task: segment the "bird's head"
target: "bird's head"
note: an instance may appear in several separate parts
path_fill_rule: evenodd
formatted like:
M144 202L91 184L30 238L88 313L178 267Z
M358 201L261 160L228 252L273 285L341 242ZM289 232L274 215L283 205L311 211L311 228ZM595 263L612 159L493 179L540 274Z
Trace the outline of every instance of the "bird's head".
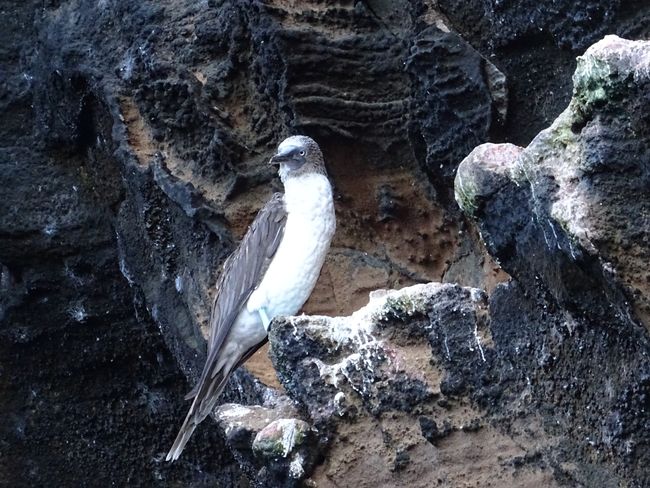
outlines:
M325 174L325 169L323 157L320 149L317 143L312 139L306 136L299 135L286 138L278 147L276 154L270 159L269 164L279 164L279 174L283 182L290 178L310 173L318 173Z

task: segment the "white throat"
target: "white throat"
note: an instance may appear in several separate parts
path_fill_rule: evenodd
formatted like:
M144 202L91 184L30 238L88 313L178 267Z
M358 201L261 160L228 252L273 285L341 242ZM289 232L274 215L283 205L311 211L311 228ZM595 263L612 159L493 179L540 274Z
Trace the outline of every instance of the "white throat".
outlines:
M284 163L281 163L279 167L278 173L283 184L286 184L288 174L289 170L288 166Z
M331 186L328 179L324 174L318 173L307 173L297 176L289 176L284 178L283 182L285 190L285 203L289 220L292 216L305 215L310 216L311 219L316 219L332 212L333 212L332 193Z

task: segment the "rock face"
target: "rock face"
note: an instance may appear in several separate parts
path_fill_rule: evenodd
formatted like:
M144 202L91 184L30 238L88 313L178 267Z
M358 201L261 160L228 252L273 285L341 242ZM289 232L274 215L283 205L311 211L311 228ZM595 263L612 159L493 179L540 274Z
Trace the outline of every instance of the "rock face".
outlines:
M542 280L561 306L609 320L629 316L629 312L613 304L630 300L638 320L650 329L650 273L645 265L650 258L650 227L647 220L650 207L650 146L648 140L648 120L644 107L648 106L650 43L625 41L613 35L589 48L579 60L574 79L574 96L570 105L549 128L538 135L525 150L509 145L487 145L477 147L460 165L456 178L456 199L465 211L479 221L479 227L491 253L506 270L522 281ZM522 211L504 215L515 201ZM626 294L622 294L618 284L623 284Z
M481 147L460 167L456 193L476 225L469 225L453 200L457 164L477 146L490 140L525 143L558 116L570 101L574 57L607 32L647 38L650 12L646 2L556 2L546 10L530 2L294 2L57 0L9 2L2 6L0 110L0 411L5 419L0 438L0 478L10 486L62 485L297 485L305 477L373 484L419 481L415 468L443 484L502 482L508 484L643 483L647 424L647 328L648 321L647 242L648 115L646 47L596 45L579 64L571 107L525 151L514 146ZM182 397L201 370L211 294L219 267L265 200L280 185L265 161L278 140L295 131L310 134L321 143L336 190L339 229L319 284L305 310L310 313L347 316L366 303L368 291L436 281L459 283L413 287L404 292L415 308L385 298L352 318L279 320L273 332L273 358L290 399L268 389L242 368L231 381L215 426L203 425L178 464L161 462L185 411ZM250 368L269 385L277 381L265 354ZM376 479L353 469L353 459L365 466L382 461ZM326 332L333 321L340 330L357 329L357 342ZM465 452L476 461L469 476ZM296 320L305 327L291 335Z
M331 442L324 461L311 476L316 486L432 486L461 486L468 479L480 486L646 486L650 481L648 450L650 364L647 314L650 193L650 160L647 92L650 81L650 42L631 42L611 35L593 46L579 59L573 100L565 112L525 149L508 144L478 146L459 166L455 185L458 204L476 223L488 250L513 278L487 296L480 289L433 283L372 295L369 305L348 317L294 317L274 322L270 336L272 360L289 395L305 407L314 427ZM472 462L458 464L458 451Z

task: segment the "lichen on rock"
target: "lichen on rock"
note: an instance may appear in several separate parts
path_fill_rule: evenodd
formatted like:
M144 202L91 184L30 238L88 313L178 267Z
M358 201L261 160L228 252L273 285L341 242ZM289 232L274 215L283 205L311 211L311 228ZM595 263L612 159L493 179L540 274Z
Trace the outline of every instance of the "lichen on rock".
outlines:
M460 165L456 178L457 198L465 213L481 221L479 227L492 251L507 270L514 257L503 255L508 246L520 246L516 234L531 225L547 249L538 253L557 252L563 255L560 276L568 277L566 270L579 264L599 260L603 284L615 279L626 287L638 318L649 327L650 307L647 296L650 291L643 279L643 264L650 256L647 238L637 238L648 233L646 218L650 204L647 191L648 145L648 127L639 105L650 82L650 43L646 41L625 41L612 35L589 48L579 61L575 76L574 98L569 106L548 129L539 134L528 147L513 153L508 145L483 145L473 151ZM524 220L509 226L513 230L497 237L489 231L492 217L485 211L476 215L477 197L469 198L469 193L487 200L503 200L508 194L518 195L531 214L532 224ZM534 272L555 281L540 265ZM512 176L517 173L525 175L526 185L521 188L522 180ZM616 293L615 287L604 284L610 296ZM552 289L561 289L560 284L548 283ZM509 184L514 187L512 192L503 189Z
M577 67L573 77L574 88L572 106L574 124L584 124L597 110L602 109L608 104L618 104L624 98L629 97L630 83L646 85L650 70L650 41L629 41L613 35L607 35L604 39L593 45L578 59Z
M252 445L254 451L260 455L267 457L283 457L285 458L304 442L309 432L310 428L309 424L301 420L293 419L278 419L267 426L258 433L255 438Z

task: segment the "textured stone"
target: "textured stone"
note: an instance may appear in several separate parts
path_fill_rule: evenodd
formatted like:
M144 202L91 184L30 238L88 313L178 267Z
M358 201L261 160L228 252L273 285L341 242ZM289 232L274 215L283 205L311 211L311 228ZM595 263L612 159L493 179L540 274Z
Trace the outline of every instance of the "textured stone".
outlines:
M632 42L609 36L589 49L578 63L573 101L552 126L538 135L525 150L506 145L479 146L460 164L456 180L456 193L460 206L475 220L489 251L516 281L496 288L490 299L491 328L495 342L514 340L532 363L546 379L539 385L553 404L568 406L571 423L556 421L564 441L573 438L579 447L575 452L580 459L592 456L605 463L627 451L629 456L600 473L610 484L630 483L634 486L647 484L644 447L629 455L630 446L646 446L648 438L643 432L648 421L646 410L635 407L644 401L648 378L648 307L647 266L649 249L645 217L650 210L647 190L649 167L647 96L650 71L646 68L650 51L648 42ZM539 349L524 329L537 322L536 334L552 333ZM566 472L567 479L590 484L589 468ZM514 334L501 327L514 323L527 325ZM518 371L527 369L521 356L516 359ZM541 411L555 408L540 402Z
M240 466L255 486L262 487L296 486L310 470L319 451L315 441L315 437L308 423L298 418L299 414L288 398L269 390L265 396L264 406L258 405L245 406L237 404L223 404L216 409L215 417L226 438L226 442Z
M650 210L649 187L650 149L647 136L650 132L647 115L642 107L648 107L647 88L650 83L650 43L626 41L614 36L609 36L593 46L580 58L574 78L575 84L574 98L566 111L524 150L508 145L486 145L478 147L461 163L456 178L456 198L464 211L480 221L480 228L490 250L507 271L524 279L542 279L561 303L593 312L600 310L603 317L619 314L627 315L625 300L632 301L638 319L650 327L650 291L645 263L650 259L650 236L646 217ZM612 281L623 283L629 292L625 299ZM527 210L507 213L495 210L507 207ZM620 302L624 309L612 305L611 301ZM531 239L522 239L523 234L531 234Z
M160 461L187 407L180 400L202 368L207 318L219 266L278 183L266 161L274 144L288 133L307 132L321 143L336 190L339 227L333 250L307 312L348 315L362 304L368 291L444 279L488 289L499 363L489 363L492 376L480 377L477 353L465 321L451 350L454 365L436 391L422 386L439 382L404 371L394 378L377 357L379 381L361 367L344 370L363 397L353 389L324 396L342 434L320 430L307 453L326 457L311 481L352 472L344 484L393 486L397 475L414 484L430 479L440 484L552 484L549 476L568 484L614 485L643 477L644 417L633 413L644 409L644 336L631 334L612 317L620 337L600 327L606 303L622 313L628 310L617 292L620 281L640 290L634 253L645 237L626 233L623 245L606 250L600 242L617 242L613 236L586 237L617 271L604 300L598 262L567 277L542 243L544 235L509 225L529 216L526 194L503 190L510 200L494 207L488 192L480 196L481 232L517 282L499 285L508 276L496 265L454 204L451 181L458 163L475 145L491 139L525 143L564 109L570 98L574 56L605 30L636 37L648 36L648 6L643 2L557 2L541 11L535 2L397 2L253 2L173 0L156 2L60 0L44 2L8 0L2 8L0 100L0 337L0 411L6 420L0 442L0 478L12 486L122 484L145 486L159 484L244 486L269 480L295 485L284 462L265 464L205 422L178 463L170 466ZM570 128L584 133L593 169L606 152L601 137L606 126L590 120L607 112L597 85ZM268 391L242 369L233 378L222 400L247 407L258 404L274 418L301 418L266 403ZM431 343L417 342L418 358L445 357L439 337ZM619 115L639 124L647 99L640 90L638 100ZM524 429L504 420L518 416L521 408L528 430L544 441L538 455ZM564 441L560 450L548 447L539 423L560 427L547 430ZM348 462L369 445L377 448L356 469ZM268 383L276 376L266 361L255 368ZM498 449L511 461L497 477L491 467L500 464ZM640 149L630 134L615 151ZM448 298L464 303L464 288L452 287ZM543 292L530 269L541 271L550 293ZM470 402L495 414L466 412ZM329 426L314 400L309 410ZM596 447L578 442L585 431ZM498 248L496 237L518 246ZM327 459L326 444L340 455ZM583 7L593 17L577 19ZM561 414L546 398L558 399ZM378 477L367 477L381 461ZM565 305L573 315L561 320Z
M429 283L396 290L372 293L369 304L348 317L295 317L273 321L270 334L271 354L279 375L290 396L305 406L320 435L330 441L323 465L317 467L311 479L316 483L425 487L438 478L450 486L459 486L467 475L453 460L456 448L463 450L480 464L492 465L491 469L475 471L465 466L478 483L499 482L506 486L516 484L518 479L555 487L547 461L521 464L521 469L512 470L508 465L526 454L526 447L520 447L527 434L512 423L509 430L495 427L499 400L507 389L498 382L500 345L495 344L490 327L487 298L480 290L447 284ZM538 440L541 444L544 432L537 428ZM492 438L493 449L483 443Z
M576 56L582 54L586 48L607 34L614 34L629 39L650 39L650 4L644 0L611 1L607 0L555 0L541 4L533 0L507 1L463 0L440 0L435 3L435 9L446 18L448 25L497 66L507 77L510 100L508 118L503 130L498 132L495 139L526 145L539 132L550 125L570 102L572 90L571 76L576 67Z

